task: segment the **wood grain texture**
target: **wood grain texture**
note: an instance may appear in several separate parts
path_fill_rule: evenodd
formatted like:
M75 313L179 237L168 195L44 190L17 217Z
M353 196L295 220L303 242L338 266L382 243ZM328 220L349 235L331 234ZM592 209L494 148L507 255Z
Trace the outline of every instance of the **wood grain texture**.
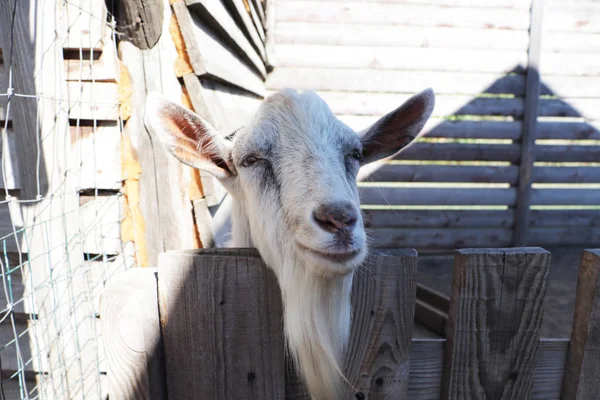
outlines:
M549 228L531 228L531 243L535 243L536 245L549 247L554 246L597 246L600 241L600 228L587 226L579 227L575 227L565 226L567 227Z
M406 399L409 379L410 351L414 313L414 302L416 289L417 255L416 250L389 250L372 253L365 267L357 276L352 290L353 316L349 347L344 369L346 377L358 393L362 393L365 399Z
M178 56L169 28L172 14L169 2L163 1L165 17L163 21L163 33L158 42L151 50L141 50L125 40L119 43L119 55L131 78L131 102L132 106L131 115L126 125L124 134L131 139L133 156L137 158L141 167L141 174L139 178L139 206L145 227L139 234L144 236L148 252L147 265L156 265L159 252L179 248L190 248L194 246L192 206L188 193L189 181L189 169L177 160L161 145L149 126L144 123L145 106L147 94L154 91L161 92L168 100L176 102L181 102L181 86L172 68L164 67L169 65L173 66Z
M100 311L103 334L103 343L107 359L109 397L127 400L147 399L152 400L163 400L167 398L164 377L157 298L156 268L134 268L114 278L100 298Z
M518 175L518 166L460 165L418 164L413 165L405 164L372 163L362 168L358 175L358 181L377 182L460 182L483 183L505 183L516 184ZM576 177L576 173L573 171L560 171L566 173L565 177ZM582 175L579 179L583 179Z
M540 248L516 248L512 249L469 249L456 251L448 329L448 340L445 353L442 399L471 398L487 398L506 399L530 397L534 378L547 277L550 263L550 253Z
M513 210L372 210L368 209L362 211L365 225L366 228L384 228L388 227L409 228L481 228L494 227L511 228L514 223ZM600 221L600 215L597 219Z
M155 46L161 36L164 16L164 8L161 1L131 0L122 0L117 2L120 11L117 28L125 36L125 40L132 42L135 46L141 49L150 49Z
M159 298L162 335L164 342L169 398L193 398L200 392L205 398L220 399L280 399L284 397L285 367L281 296L275 276L264 264L256 252L243 249L229 249L192 252L170 252L161 254L159 261Z
M516 190L512 188L427 188L401 187L384 187L370 186L368 187L359 187L359 192L361 204L370 205L487 205L514 205L516 200ZM541 195L539 200L534 204L558 204L552 200L550 191ZM590 189L590 199L595 198L600 195L595 193ZM544 189L536 189L540 191ZM549 191L553 189L546 189Z
M540 79L540 60L543 13L543 0L533 0L531 12L530 43L528 54L526 92L523 121L523 132L521 140L521 154L516 211L514 240L516 246L525 246L528 242L529 215L532 193L532 175L533 165L536 159L535 146L537 121L540 107L539 100L541 84Z
M563 399L589 399L597 397L600 390L598 375L600 367L600 249L584 251L582 255L575 304L575 311L564 378L562 392Z
M172 4L174 9L181 32L183 36L188 54L196 75L226 82L263 97L265 93L264 84L261 77L251 69L247 65L236 53L229 49L217 35L209 29L205 22L190 13L186 5L182 1Z
M465 49L472 48L486 50L492 49L501 50L526 50L528 43L528 35L526 31L505 30L485 30L474 28L464 28L439 26L435 27L425 27L371 24L349 24L298 22L277 22L275 26L274 39L277 44L303 44L349 46L382 46L408 48L412 47L435 48L450 48Z
M314 1L304 1L282 2L277 11L277 21L283 21L329 23L333 22L347 24L381 24L419 26L444 26L478 28L482 29L499 28L515 30L526 30L529 26L529 16L527 10L519 9L495 9L493 13L481 7L443 7L431 5L396 4L388 2L375 2L367 4L363 2L322 2Z
M268 89L281 89L289 87L300 90L314 90L360 92L416 93L428 87L434 88L436 94L511 94L522 97L525 93L525 76L519 75L499 76L495 74L456 72L409 71L363 69L282 67L274 70L269 76L266 83Z
M510 50L499 52L494 50L438 48L403 48L388 46L335 46L321 45L279 44L274 48L278 67L312 67L335 68L382 69L420 70L455 72L481 72L496 73L523 72L527 59L527 52ZM440 63L441 58L444 62Z
M443 229L437 228L424 228L420 229L408 228L379 228L369 230L368 233L372 245L377 248L386 248L413 247L419 249L454 249L468 246L479 247L488 247L509 246L511 242L513 234L512 229L502 228L447 228Z
M264 79L266 76L266 69L264 63L264 51L258 52L250 43L227 10L221 1L199 0L186 0L186 4L190 9L191 12L199 16L216 32L218 32L220 37L241 57L261 74Z

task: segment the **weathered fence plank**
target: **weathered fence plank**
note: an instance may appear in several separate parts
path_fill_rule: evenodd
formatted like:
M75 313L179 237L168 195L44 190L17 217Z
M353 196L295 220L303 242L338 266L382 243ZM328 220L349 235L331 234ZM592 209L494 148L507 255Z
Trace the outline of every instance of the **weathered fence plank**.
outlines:
M416 229L381 228L369 230L369 236L372 246L379 248L387 248L410 247L430 249L442 248L445 249L454 249L470 245L476 247L510 246L513 236L512 229L502 228L484 228L480 229L472 228L459 228L455 229L451 228L444 229L438 228L432 228Z
M274 37L277 44L305 44L347 46L378 46L413 47L479 49L487 50L491 48L498 50L526 50L528 43L528 35L526 31L502 30L449 27L423 27L368 24L349 24L298 22L278 22L275 27Z
M425 160L448 161L502 161L517 162L520 158L520 146L517 144L475 144L418 142L411 145L405 150L398 154L394 159L405 160Z
M566 167L562 166L552 167L547 166L543 167L534 167L532 181L536 183L568 183L572 184L577 183L600 183L600 167Z
M114 278L100 297L100 312L103 335L102 339L107 357L109 389L110 398L129 400L166 400L166 382L164 376L164 371L157 299L156 268L134 268Z
M216 253L170 252L161 254L159 261L159 300L162 332L164 342L169 398L178 399L195 398L200 392L209 398L220 399L284 399L285 367L281 296L274 274L264 265L257 252L244 249L231 249Z
M477 95L485 93L490 94L511 94L522 97L525 93L525 76L517 75L499 76L495 74L455 72L407 71L364 69L316 68L276 68L269 76L266 83L268 88L277 90L289 87L294 89L354 92L403 93L418 92L428 87L434 88L436 94L468 94Z
M392 205L397 204L410 205L514 205L516 200L516 190L512 188L432 188L398 187L388 187L370 186L368 187L359 187L359 193L362 204L369 205ZM558 204L553 202L550 195L542 197L548 204ZM600 193L589 193L594 199L600 196ZM547 204L540 201L535 204Z
M442 399L473 398L496 398L500 399L529 398L532 390L546 285L550 262L550 253L540 248L517 248L513 249L469 249L456 251L448 329L448 341L446 345Z
M397 399L406 399L409 379L410 354L416 287L417 263L417 254L415 250L393 250L374 253L365 266L356 276L352 291L353 313L350 345L345 365L345 374L357 393L362 393L362 398Z
M523 132L521 136L521 155L516 209L514 238L516 246L523 246L527 244L529 223L529 213L532 194L532 175L533 165L536 159L535 145L537 121L539 113L540 87L540 55L542 31L543 7L543 0L533 0L531 12L530 43L528 55L526 93L524 111Z
M597 377L600 370L600 249L583 251L575 304L575 312L562 390L562 396L566 399L587 399L596 398L600 390L600 382Z
M377 228L396 227L421 229L430 228L483 228L494 227L511 228L514 223L514 210L372 210L368 209L363 211L363 216L366 228ZM598 222L600 225L600 216L598 216Z
M597 246L600 241L600 228L594 227L568 227L550 228L531 228L530 235L530 243L541 246L558 246L562 247L567 246Z
M358 181L379 182L459 182L482 183L506 183L515 184L518 179L518 167L511 165L506 166L472 165L411 164L403 164L374 163L366 166L361 169L358 175ZM596 168L599 172L600 175L600 168Z

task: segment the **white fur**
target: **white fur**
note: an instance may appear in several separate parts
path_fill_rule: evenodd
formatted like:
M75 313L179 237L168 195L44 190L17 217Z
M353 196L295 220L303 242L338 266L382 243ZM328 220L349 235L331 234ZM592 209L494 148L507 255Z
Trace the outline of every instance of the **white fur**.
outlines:
M341 371L350 334L351 311L350 295L354 271L361 265L367 255L366 238L360 212L356 177L360 162L348 155L357 149L362 153L360 137L335 117L324 102L313 92L299 94L291 90L284 90L266 100L249 126L237 133L231 143L216 135L207 123L188 111L154 96L148 97L147 122L180 161L214 172L232 197L232 247L256 247L267 265L276 273L282 291L285 330L289 352L299 367L313 400L327 400L343 398L349 387ZM397 110L390 114L393 118L383 119L368 132L370 149L378 148L379 131L387 131L385 139L403 136L403 132L389 133L397 122L407 115L403 128L411 138L416 137L433 109L433 92L427 91L405 103L407 111L414 104L426 110L422 114ZM312 214L320 205L343 201L355 209L358 220L342 241L339 236L320 227ZM248 155L256 155L262 160L249 167L243 163ZM383 151L388 156L395 143L384 139ZM353 258L338 262L332 255L353 254ZM364 157L373 160L379 157L372 151ZM208 160L205 152L221 154ZM196 147L188 148L189 142L196 143ZM189 155L198 152L197 158Z

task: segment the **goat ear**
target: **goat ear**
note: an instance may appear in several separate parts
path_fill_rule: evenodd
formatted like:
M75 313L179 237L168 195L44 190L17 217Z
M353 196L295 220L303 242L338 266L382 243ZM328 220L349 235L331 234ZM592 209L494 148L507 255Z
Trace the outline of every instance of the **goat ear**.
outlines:
M231 144L219 136L215 129L198 115L183 107L167 100L157 93L149 93L146 103L145 120L146 127L155 132L161 142L173 156L186 165L209 172L218 178L226 178L232 175L234 170L229 162L231 151Z
M398 152L410 144L413 140L417 138L425 124L431 115L435 104L435 96L432 89L428 89L412 97L399 107L381 118L373 125L360 133L363 152L364 164L369 163L392 155Z

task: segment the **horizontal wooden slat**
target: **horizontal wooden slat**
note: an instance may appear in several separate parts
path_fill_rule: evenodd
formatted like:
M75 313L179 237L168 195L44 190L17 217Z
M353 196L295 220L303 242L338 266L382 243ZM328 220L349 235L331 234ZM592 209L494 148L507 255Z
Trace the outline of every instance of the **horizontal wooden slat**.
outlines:
M359 187L359 192L361 204L368 205L468 205L472 206L477 205L506 205L511 206L515 204L516 198L516 190L512 188L427 188L402 187ZM600 192L595 196L600 197Z
M494 74L454 73L423 71L403 71L360 69L321 68L287 68L281 67L274 70L269 76L267 82L267 88L276 90L288 87L305 90L323 90L357 92L385 92L414 93L429 87L434 88L436 94L513 94L519 96L523 96L525 92L525 77L521 75L501 76Z
M247 11L244 0L224 0L224 5L228 8L229 12L247 37L250 39L253 45L260 53L264 61L266 61L266 50L264 47L264 42L253 24L251 17Z
M584 4L569 4L565 2L559 3L550 3L548 6L544 16L544 24L547 31L574 32L600 33L600 24L596 17L600 11L600 5L589 2Z
M393 158L403 160L425 160L448 161L507 161L515 163L520 161L520 147L516 144L499 145L493 144L470 144L448 143L429 143L417 142L406 149Z
M85 81L108 82L116 82L118 78L118 68L114 53L112 49L105 50L99 60L91 60L87 59L81 60L76 60L70 59L64 61L65 69L65 76L68 81Z
M530 225L533 227L570 227L575 228L596 227L600 227L600 212L597 210L571 210L567 209L557 210L539 210L535 209L530 211Z
M122 250L122 246L120 234L120 227L122 204L123 200L120 196L116 196L98 197L88 202L80 208L80 224L83 228L82 237L84 253L92 254L119 254Z
M600 75L600 54L596 53L562 53L542 52L541 56L543 61L540 66L541 77L543 81L545 75L572 75L576 76L581 75L592 76L596 76Z
M277 6L276 21L297 21L325 23L356 24L388 24L397 25L466 27L486 29L517 29L526 30L529 26L529 14L528 10L496 9L492 12L482 8L454 7L442 7L426 5L397 4L382 2L375 2L367 4L360 2L343 2L296 1L292 2L283 2Z
M600 146L565 145L540 145L536 147L536 160L544 162L598 162L600 159Z
M440 48L465 48L508 50L526 50L528 45L528 36L526 31L506 30L488 30L450 27L418 27L391 25L349 24L331 24L304 22L277 22L275 26L274 38L277 45L284 44L301 44L351 46L384 46L407 47Z
M600 206L600 190L596 189L577 189L533 189L531 205L593 205Z
M478 7L487 9L492 8L504 8L529 9L532 0L494 0L491 2L482 3L481 0L353 0L354 3L363 3L370 4L374 2L381 2L399 4L427 5L448 7L452 6L457 7ZM338 2L345 3L347 0L327 0L327 2ZM279 0L283 2L306 1L304 0Z
M65 10L61 20L61 27L67 31L66 39L62 48L76 50L82 49L87 50L100 50L103 46L103 40L105 33L109 28L106 18L107 11L104 2L95 0L74 0L65 2Z
M510 116L521 119L523 115L524 103L522 98L491 98L481 97L475 98L471 96L457 95L438 95L436 99L436 103L433 116L466 115L495 116ZM326 101L333 112L339 115L368 115L381 116L391 111L409 98L411 94L371 93L343 92L334 91L322 91L317 93ZM540 103L540 111L542 115L554 114L554 109L545 113L544 102Z
M468 50L444 48L410 48L363 46L334 46L279 44L274 48L278 67L311 67L381 69L424 70L454 72L488 72L500 74L518 71L522 72L526 61L526 52L520 51L504 51L473 49Z
M597 246L600 241L600 228L595 227L591 228L574 227L572 228L551 228L545 227L543 228L531 228L529 231L529 235L528 244L532 245L547 246Z
M494 228L498 227L507 228L511 228L514 223L514 212L511 210L363 210L364 221L367 228L413 228L417 229L428 228Z
M448 138L470 138L493 139L506 139L517 140L521 137L522 125L521 121L491 121L487 120L477 121L455 120L447 120L436 118L431 118L424 127L424 133L427 137ZM370 126L378 120L379 116L343 115L338 116L345 123L353 129L358 132ZM573 126L568 129L577 129L578 135L585 135L588 129L580 126ZM560 129L561 134L564 129Z
M449 249L469 247L497 247L510 246L512 243L512 230L503 228L487 229L444 229L435 228L431 229L374 229L367 232L372 246L378 248L426 248L430 249L441 248Z
M533 168L533 183L600 183L600 167L562 167L538 166Z
M75 160L74 168L79 190L92 189L104 189L119 190L122 186L123 175L121 165L121 135L120 128L117 124L110 126L99 126L95 128L91 126L70 126L71 144L71 150Z
M543 117L582 117L594 120L600 120L600 98L583 98L561 99L551 99L541 98L539 102L539 115Z
M73 120L81 119L82 120L117 120L119 115L118 112L118 88L116 83L110 82L80 82L67 82L68 92L69 118Z
M264 84L261 78L242 61L240 57L229 49L198 17L191 15L186 5L182 2L176 2L173 6L186 46L190 61L196 75L224 81L261 96L265 93Z
M558 96L562 98L596 98L600 96L597 89L600 85L600 76L566 76L546 74L542 76L542 83L541 94Z
M560 122L538 121L536 132L536 137L539 139L561 139L584 140L600 140L600 123L596 122Z
M255 49L252 46L241 30L236 24L231 15L230 15L221 1L201 0L186 0L186 4L190 9L194 13L204 20L214 31L218 32L219 36L241 57L260 73L264 77L266 77L266 69L264 63L264 50L260 53Z
M600 52L600 35L590 33L568 32L559 32L545 31L543 34L542 51L546 52L567 53L579 52L592 53L590 52L596 53Z
M508 183L513 184L517 183L519 171L517 166L497 166L475 165L471 166L455 165L431 165L383 164L380 163L376 164L370 164L362 168L358 175L358 179L362 181L399 182L462 182L485 183Z

